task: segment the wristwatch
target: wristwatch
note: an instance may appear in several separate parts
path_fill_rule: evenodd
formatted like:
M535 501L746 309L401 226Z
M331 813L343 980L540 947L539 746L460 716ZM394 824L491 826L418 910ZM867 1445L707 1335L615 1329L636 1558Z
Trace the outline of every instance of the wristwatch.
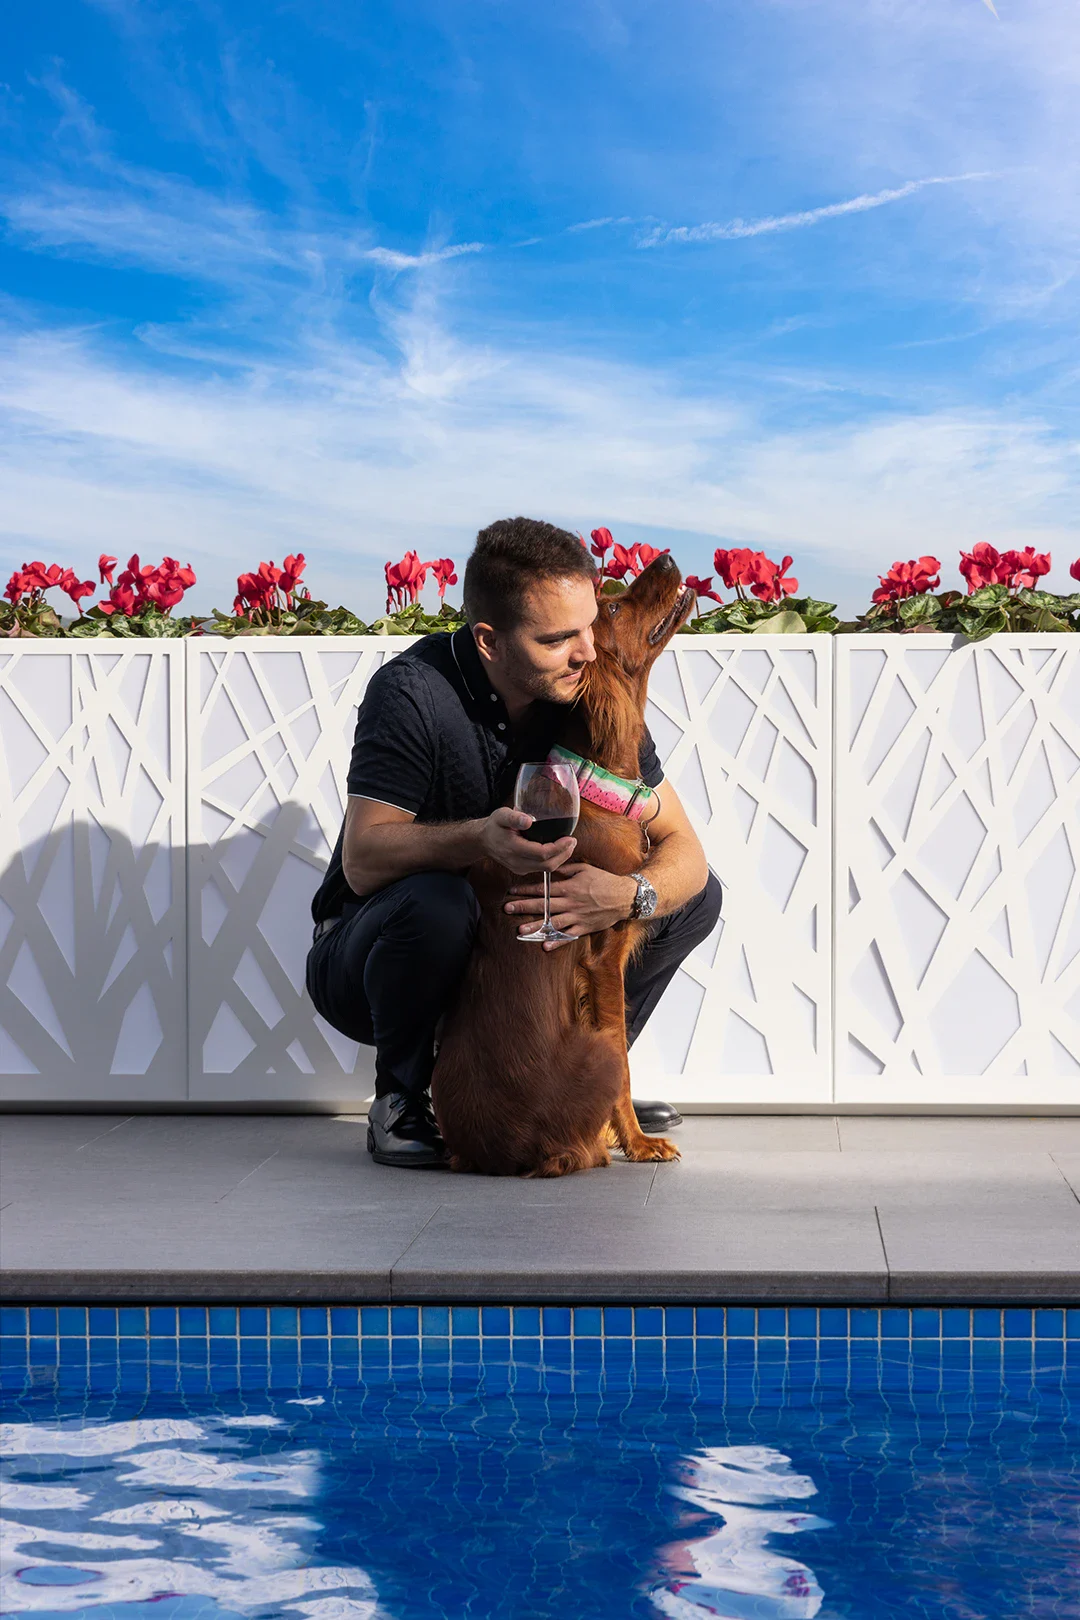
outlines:
M630 912L630 920L642 920L652 917L657 908L658 898L654 887L642 872L631 874L637 885L637 893Z

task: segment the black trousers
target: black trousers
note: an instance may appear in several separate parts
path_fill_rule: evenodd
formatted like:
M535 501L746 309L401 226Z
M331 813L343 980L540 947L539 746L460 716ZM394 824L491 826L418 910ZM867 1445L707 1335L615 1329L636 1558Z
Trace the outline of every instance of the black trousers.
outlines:
M376 1094L421 1092L431 1084L435 1029L464 974L480 914L474 893L465 877L445 872L421 872L397 881L346 911L342 921L313 942L307 960L307 989L317 1011L341 1034L376 1049ZM647 943L628 969L625 981L628 1041L634 1043L684 957L710 934L721 912L721 885L711 872L706 887L680 910L650 922Z

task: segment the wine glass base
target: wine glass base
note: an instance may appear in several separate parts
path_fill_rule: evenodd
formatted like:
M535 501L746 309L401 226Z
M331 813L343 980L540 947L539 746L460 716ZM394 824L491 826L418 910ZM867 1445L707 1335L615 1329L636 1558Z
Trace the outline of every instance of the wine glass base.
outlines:
M517 935L518 941L528 943L537 942L542 943L551 942L574 941L578 936L571 935L557 928L551 924L543 924L531 933Z

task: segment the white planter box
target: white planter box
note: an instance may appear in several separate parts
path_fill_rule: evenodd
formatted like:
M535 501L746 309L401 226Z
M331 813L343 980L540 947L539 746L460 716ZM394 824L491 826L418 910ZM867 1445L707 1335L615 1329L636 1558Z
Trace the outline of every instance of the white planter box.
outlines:
M180 643L51 643L23 639L3 642L0 670L0 1100L56 1103L174 1101L187 1096L184 759L184 646Z
M1080 636L1013 634L955 648L950 636L836 638L836 1101L843 1103L1077 1106L1080 1096Z
M660 753L726 890L722 924L677 975L633 1054L634 1091L699 1106L1080 1106L1080 637L1006 637L955 649L949 637L678 638L655 666L648 715ZM8 642L0 656L0 760L4 850L0 871L0 1100L15 1104L148 1103L355 1107L370 1093L371 1056L318 1020L302 989L312 897L339 829L355 711L372 671L409 644L404 638L253 638L230 642L210 637L183 643Z
M658 661L651 678L648 718L665 770L686 806L724 891L724 910L716 936L697 949L677 974L633 1051L632 1070L636 1095L677 1098L690 1104L825 1103L831 1098L832 717L831 686L833 639L827 636L774 637L677 637Z

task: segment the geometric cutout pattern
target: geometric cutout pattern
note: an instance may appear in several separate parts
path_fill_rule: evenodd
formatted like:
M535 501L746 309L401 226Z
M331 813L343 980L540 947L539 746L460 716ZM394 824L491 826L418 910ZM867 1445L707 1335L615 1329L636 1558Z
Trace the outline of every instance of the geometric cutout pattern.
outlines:
M231 642L193 641L188 643L189 1004L192 1098L201 1100L359 1103L371 1092L371 1053L327 1029L317 1017L304 989L305 960L311 941L310 903L339 832L357 707L370 677L389 651L371 638L337 638L329 645L316 639L255 637ZM393 650L410 645L403 637Z
M185 665L180 643L111 644L109 652L85 642L53 642L9 641L0 657L0 1099L9 1102L177 1101L187 1095L184 735Z
M1074 637L999 636L973 646L920 637L687 638L666 649L651 678L648 717L658 748L724 888L723 919L681 968L631 1055L636 1092L707 1103L1076 1104L1080 1095L1080 645ZM340 825L355 712L371 673L409 641L257 639L110 646L12 641L0 655L0 1101L169 1100L354 1104L371 1092L371 1054L328 1028L308 1004L303 983L311 901Z
M675 638L650 675L647 719L667 776L676 788L724 890L722 924L715 938L696 950L673 980L630 1055L636 1096L669 1095L691 1102L828 1102L831 1096L832 637L746 638Z
M837 1042L836 1099L841 1102L1076 1103L1080 1095L1080 639L1070 636L999 635L985 642L955 646L947 636L839 638L835 644L836 727L848 744L837 752L835 781L837 910L835 951Z

